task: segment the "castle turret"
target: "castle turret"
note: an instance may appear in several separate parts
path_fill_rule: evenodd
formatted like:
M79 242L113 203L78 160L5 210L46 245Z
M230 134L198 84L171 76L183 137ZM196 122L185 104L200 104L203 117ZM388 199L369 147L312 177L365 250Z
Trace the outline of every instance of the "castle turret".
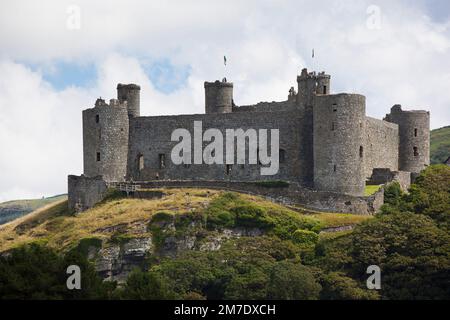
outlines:
M233 105L233 83L227 82L224 78L223 81L207 82L204 83L205 91L205 113L231 113Z
M97 99L94 108L88 109L83 111L83 140L84 172L85 176L89 177L102 176L104 181L123 181L126 174L127 166L129 123L127 102L121 102L115 99L111 99L109 105L102 99Z
M122 103L126 101L127 103L128 112L129 118L136 117L140 117L140 86L133 84L117 84L117 99Z
M303 108L310 106L313 104L314 95L322 95L330 93L330 75L325 74L325 72L321 72L317 74L316 72L312 72L308 73L306 67L297 78L298 88L297 101L297 105Z
M364 168L364 151L363 144L365 125L365 97L357 94L338 94L334 95L318 95L314 97L313 120L314 187L319 190L336 192L359 196L363 194L365 185Z
M429 112L420 110L418 111L406 111L402 110L401 105L394 105L391 109L391 113L386 115L385 120L399 125L399 170L418 173L430 164L430 116Z

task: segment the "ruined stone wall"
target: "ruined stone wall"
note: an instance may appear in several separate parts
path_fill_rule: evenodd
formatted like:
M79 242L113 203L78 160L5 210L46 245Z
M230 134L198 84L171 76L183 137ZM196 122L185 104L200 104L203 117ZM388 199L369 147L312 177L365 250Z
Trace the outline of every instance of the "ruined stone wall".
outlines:
M365 138L363 154L364 162L364 173L366 178L370 177L374 168L388 168L392 171L398 171L398 158L399 138L398 125L369 117L366 117L366 121L364 137Z
M83 144L84 166L84 174L89 177L102 176L105 181L123 181L126 174L128 150L128 142L129 126L127 104L123 104L112 98L109 105L102 100L98 99L94 108L88 109L83 111Z
M246 105L234 107L232 111L235 112L276 112L291 111L296 109L296 105L295 100L285 100L287 101L275 102L276 101L268 102L262 102L252 105Z
M365 185L364 162L364 156L360 149L364 147L365 115L365 97L357 94L338 94L334 95L322 95L316 96L313 111L314 130L313 134L314 154L314 187L318 190L349 194L358 196L363 194Z
M106 183L101 176L93 177L80 176L68 175L68 204L69 210L73 211L78 212L84 211L92 207L103 199L106 193L107 188Z
M275 112L242 113L209 114L145 117L135 118L130 120L130 140L128 161L129 175L136 181L160 179L225 180L240 180L244 181L280 179L305 183L312 179L311 172L305 170L308 151L311 147L304 143L302 134L303 126L303 120L299 112ZM246 152L247 164L233 164L228 172L225 164L214 164L210 165L204 164L177 165L173 164L170 158L172 148L179 142L171 142L171 133L178 128L186 128L194 139L193 132L194 121L202 121L204 131L209 128L218 128L224 136L224 151L225 149L225 130L241 128L245 130L250 129L280 129L280 150L284 150L284 161L280 161L278 174L274 176L264 176L260 175L261 164L248 164L248 145ZM164 167L161 166L161 156L165 159ZM203 147L210 143L204 142ZM193 141L191 143L193 151Z

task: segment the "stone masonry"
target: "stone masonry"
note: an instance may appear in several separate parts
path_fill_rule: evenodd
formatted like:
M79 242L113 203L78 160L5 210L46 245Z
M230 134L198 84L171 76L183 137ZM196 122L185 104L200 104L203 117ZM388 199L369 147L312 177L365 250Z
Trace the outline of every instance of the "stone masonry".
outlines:
M297 78L297 90L291 87L286 101L277 102L260 102L254 105L239 106L235 104L233 97L233 83L225 81L205 82L205 114L162 116L140 116L140 87L135 84L118 84L117 89L117 99L111 99L109 104L98 98L94 107L83 111L83 139L84 173L82 177L69 176L69 206L80 211L90 207L101 199L102 189L99 185L99 177L104 183L133 181L142 184L158 181L164 186L164 181L212 181L234 183L267 180L282 180L290 182L306 190L342 195L343 202L350 197L362 198L366 182L372 177L375 169L375 179L382 169L394 173L406 189L410 180L429 164L429 128L430 114L426 111L403 111L400 105L395 105L382 121L366 116L366 100L363 95L350 93L331 94L331 77L323 72L309 72L305 68ZM274 176L260 175L261 163L253 164L173 164L170 157L172 148L179 142L170 141L174 129L183 128L193 133L194 121L202 121L203 132L210 128L218 129L225 136L226 129L279 129L279 171ZM302 197L302 202L308 206L308 197ZM333 201L335 208L341 207L337 201ZM248 161L248 142L246 148ZM310 201L318 201L316 197Z

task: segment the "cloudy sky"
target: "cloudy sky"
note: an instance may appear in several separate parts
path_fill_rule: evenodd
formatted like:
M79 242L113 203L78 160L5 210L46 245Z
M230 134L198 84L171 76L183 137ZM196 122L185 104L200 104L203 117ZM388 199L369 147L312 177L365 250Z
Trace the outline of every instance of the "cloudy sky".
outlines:
M366 1L362 0L328 1L273 0L243 1L186 0L174 1L83 1L79 0L27 1L14 0L3 3L0 19L0 201L47 196L66 192L67 174L82 174L82 149L81 110L92 107L97 97L115 98L115 84L133 82L141 85L141 113L145 115L203 113L203 81L220 79L224 76L235 83L234 100L239 105L262 101L285 100L290 87L296 85L296 76L303 67L332 74L332 92L355 92L367 95L367 115L380 118L397 102L406 108L431 110L431 127L435 128L450 124L450 1L443 0ZM222 62L225 54L228 61L226 70ZM315 59L311 58L312 47L315 51Z

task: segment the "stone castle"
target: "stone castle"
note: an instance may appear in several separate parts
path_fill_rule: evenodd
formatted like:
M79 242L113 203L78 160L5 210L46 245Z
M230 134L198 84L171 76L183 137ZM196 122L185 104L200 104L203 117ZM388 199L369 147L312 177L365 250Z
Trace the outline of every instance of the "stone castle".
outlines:
M83 111L83 138L84 174L80 176L69 176L69 206L79 211L89 208L101 199L108 185L118 182L149 184L158 181L159 186L176 185L175 181L201 186L203 182L212 185L252 182L263 180L282 180L314 193L314 197L324 199L333 195L338 203L340 194L345 199L362 198L367 180L383 183L398 177L406 187L412 177L429 165L430 125L430 114L426 111L405 111L398 105L393 106L384 119L380 120L366 116L366 103L364 95L347 93L331 94L330 75L303 70L297 78L297 91L292 87L285 102L261 102L254 105L236 106L233 99L233 83L225 81L205 82L205 114L162 116L140 116L140 87L135 84L118 84L117 89L117 99L111 99L109 104L98 98L94 107ZM261 164L187 164L175 165L170 160L170 152L177 142L171 141L171 133L178 128L184 128L192 132L194 121L202 121L204 129L217 128L223 132L228 128L257 129L279 129L279 172L272 176L261 176L260 171ZM341 207L333 204L329 208L337 210ZM305 196L301 200L307 204L309 197Z

